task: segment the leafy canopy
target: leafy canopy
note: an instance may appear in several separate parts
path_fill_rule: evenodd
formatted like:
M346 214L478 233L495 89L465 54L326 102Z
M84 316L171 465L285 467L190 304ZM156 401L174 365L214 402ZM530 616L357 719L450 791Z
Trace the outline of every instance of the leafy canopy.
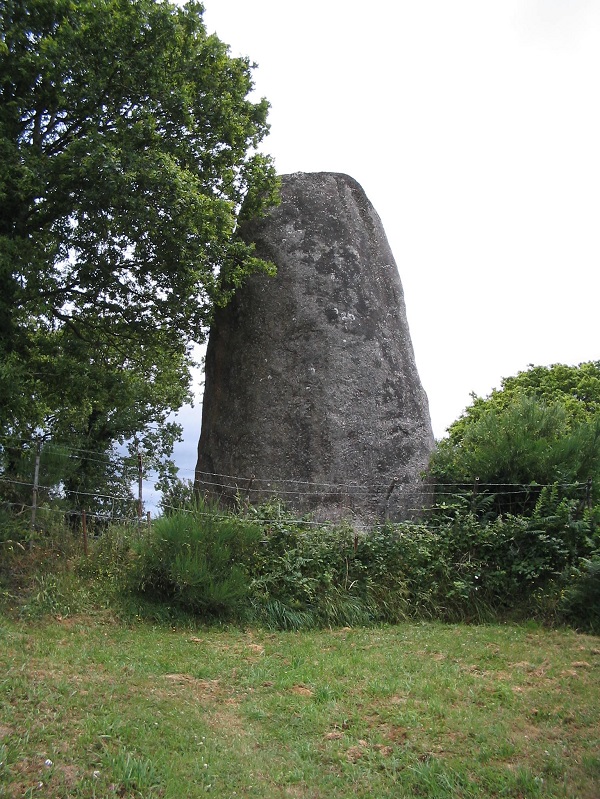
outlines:
M498 505L501 510L526 511L526 507L516 507L510 496L510 484L551 485L557 482L567 484L600 479L600 362L588 362L576 366L556 365L532 367L502 381L502 389L494 390L488 398L473 397L473 403L448 430L448 437L440 442L432 460L432 473L440 482L473 484L474 480L496 485L498 494L506 493Z
M202 6L194 0L181 7L165 0L5 0L0 6L0 436L26 440L35 429L72 443L77 439L96 450L162 425L169 411L186 401L189 383L190 343L203 340L215 305L223 304L248 273L266 266L234 235L242 203L249 213L258 214L276 198L276 178L270 159L255 150L268 131L266 100L251 101L252 67L248 59L231 57L225 44L205 30ZM168 452L175 432L164 427L163 449Z
M459 418L448 428L448 436L454 443L460 443L467 429L486 412L493 409L498 410L506 408L513 403L518 396L532 397L547 404L558 402L565 407L566 422L570 428L580 422L589 421L600 411L600 361L590 361L574 366L559 364L547 366L531 366L516 375L501 380L501 388L493 390L487 398L482 398L472 393L472 403Z

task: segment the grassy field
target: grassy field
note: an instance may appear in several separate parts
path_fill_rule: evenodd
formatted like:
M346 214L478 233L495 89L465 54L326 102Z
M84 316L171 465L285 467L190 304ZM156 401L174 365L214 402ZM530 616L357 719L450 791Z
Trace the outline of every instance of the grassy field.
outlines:
M0 618L0 797L200 797L209 793L221 797L354 797L555 797L597 799L600 793L600 639L568 631L547 631L537 627L410 624L384 628L290 633L227 629L175 629L142 623L126 626L105 614L22 622Z

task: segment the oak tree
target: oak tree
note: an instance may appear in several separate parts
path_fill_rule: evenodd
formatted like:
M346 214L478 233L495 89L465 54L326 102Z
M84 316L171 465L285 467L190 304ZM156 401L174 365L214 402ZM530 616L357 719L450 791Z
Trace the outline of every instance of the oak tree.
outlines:
M0 7L0 433L5 465L17 456L18 443L39 432L95 453L141 434L166 454L177 431L164 423L170 410L178 408L187 397L192 343L203 340L215 306L224 303L249 272L267 267L235 234L242 204L248 213L258 214L276 199L277 182L271 159L256 150L267 133L268 102L251 98L253 65L245 58L232 58L225 44L205 30L202 5L192 0L181 7L165 0L5 0Z

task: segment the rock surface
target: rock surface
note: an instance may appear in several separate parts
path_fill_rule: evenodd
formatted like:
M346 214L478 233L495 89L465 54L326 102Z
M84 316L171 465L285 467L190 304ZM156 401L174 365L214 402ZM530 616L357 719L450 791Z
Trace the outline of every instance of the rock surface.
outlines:
M267 218L245 226L241 236L255 242L258 256L276 263L278 276L253 275L237 293L230 304L216 313L207 350L202 425L195 482L200 492L224 499L239 498L255 503L275 494L298 512L313 511L316 518L373 520L408 518L417 514L424 502L422 473L427 467L433 439L427 399L418 376L407 321L401 281L380 220L359 184L347 175L331 173L299 173L282 177L282 202Z

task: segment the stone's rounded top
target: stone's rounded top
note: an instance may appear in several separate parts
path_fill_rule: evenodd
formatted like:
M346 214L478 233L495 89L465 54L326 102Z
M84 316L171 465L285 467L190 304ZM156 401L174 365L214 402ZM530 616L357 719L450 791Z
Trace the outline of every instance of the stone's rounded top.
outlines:
M282 184L282 188L293 188L302 186L306 186L309 191L315 191L315 187L329 183L335 183L339 186L345 185L355 190L357 190L365 196L365 200L368 202L364 190L358 181L347 173L335 172L319 171L321 172L303 172L287 173L279 176Z
M325 171L311 172L305 172L300 171L292 173L285 173L279 176L282 181L305 180L315 180L313 181L323 180L331 178L353 184L360 185L356 179L346 173Z
M367 270L371 273L394 261L381 221L360 184L348 174L336 172L298 172L281 175L281 202L269 210L262 219L245 219L238 230L242 239L255 244L257 255L276 264L280 273L285 266L297 271L301 263L321 273L329 263L330 272L347 273ZM399 281L395 292L400 295L402 291Z

